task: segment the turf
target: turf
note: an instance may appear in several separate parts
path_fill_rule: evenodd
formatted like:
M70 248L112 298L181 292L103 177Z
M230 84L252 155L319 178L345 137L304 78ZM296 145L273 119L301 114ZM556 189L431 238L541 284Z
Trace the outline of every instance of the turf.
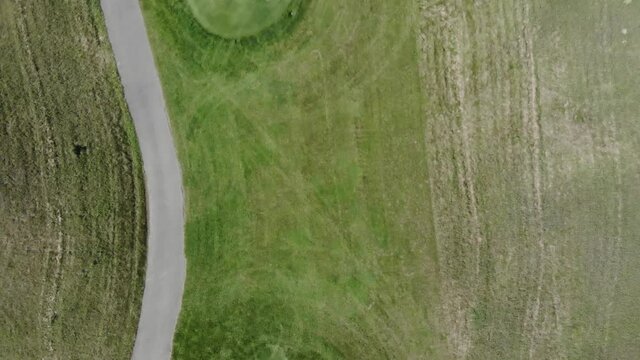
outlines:
M130 359L139 314L145 264L145 206L141 164L131 122L122 93L98 1L25 1L1 0L0 8L0 359Z
M242 40L225 40L205 32L185 4L164 0L143 0L145 15L165 91L183 165L188 204L187 243L188 272L185 295L174 347L176 359L556 359L632 359L640 356L636 296L640 293L638 263L638 225L639 123L634 121L637 69L639 4L607 4L597 0L565 2L517 0L501 1L302 1L298 9L258 36Z
M640 213L638 207L640 162L638 105L634 100L640 91L629 79L638 77L639 35L623 29L637 28L640 5L594 1L514 1L463 2L424 6L421 43L427 103L427 137L440 270L442 315L440 325L447 334L448 352L461 359L630 359L640 356L638 307L631 300L640 292L638 262Z
M410 20L415 9L411 1L346 2L338 6L331 2L303 3L297 17L289 17L262 36L244 41L229 41L212 36L200 28L186 5L177 1L142 1L182 159L188 207L186 232L188 275L174 350L175 358L314 358L409 358L432 352L427 299L434 295L434 253L423 125L422 94L418 71L414 24Z
M284 16L286 11L296 11L295 7L290 8L291 0L187 0L193 14L205 29L212 33L225 38L239 38L257 35L266 28L274 24Z

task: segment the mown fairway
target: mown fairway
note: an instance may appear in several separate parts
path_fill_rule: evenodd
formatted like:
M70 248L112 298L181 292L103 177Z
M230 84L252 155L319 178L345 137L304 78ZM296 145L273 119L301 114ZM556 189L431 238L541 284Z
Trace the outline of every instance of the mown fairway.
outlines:
M103 22L98 1L58 1L0 0L0 359L130 359L138 319L145 263L145 210L142 171L132 126L123 97Z
M636 100L640 92L633 80L638 74L640 3L590 1L516 1L293 1L288 17L257 37L234 42L209 34L199 25L186 4L163 0L143 0L143 4L178 141L188 199L187 251L189 276L173 355L177 358L372 359L633 359L640 357L638 307L633 301L640 293L638 262L640 147Z
M414 358L431 352L429 297L433 297L436 276L422 105L422 90L418 73L413 2L380 0L369 2L312 2L298 8L297 23L290 17L261 39L236 42L216 38L200 28L185 3L169 1L143 1L149 31L156 53L182 161L188 205L187 234L188 277L174 352L176 358L340 358Z

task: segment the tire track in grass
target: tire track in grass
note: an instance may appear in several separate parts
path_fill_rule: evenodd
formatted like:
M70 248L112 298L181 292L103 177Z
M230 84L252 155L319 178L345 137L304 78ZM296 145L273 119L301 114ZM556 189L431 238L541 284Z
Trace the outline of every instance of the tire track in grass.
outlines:
M422 68L421 75L427 89L426 94L437 98L428 100L426 116L431 125L427 124L427 146L435 146L435 156L432 160L433 170L430 174L431 193L442 195L452 191L449 186L455 186L454 196L459 198L462 207L457 210L467 226L457 229L448 224L442 216L450 211L442 200L434 202L435 230L439 261L446 261L441 266L444 323L447 327L449 346L457 358L466 358L472 346L473 338L467 310L474 307L477 301L477 278L480 273L480 250L483 240L479 217L474 175L475 160L472 152L471 135L472 121L469 101L467 97L470 75L466 72L467 54L471 42L464 5L461 1L450 4L434 4L424 1L419 4L424 23L418 38ZM465 264L462 257L456 266L448 252L460 248L465 259L471 257L471 266ZM451 279L452 273L457 279Z
M530 154L528 167L531 174L531 195L532 206L534 210L533 217L538 263L535 296L528 308L525 317L525 331L529 331L529 344L528 355L530 359L534 359L536 336L539 331L537 324L540 314L541 299L546 267L546 248L543 219L542 189L543 185L542 172L542 153L541 122L539 110L539 101L538 96L539 92L535 57L534 52L530 8L528 2L523 1L518 7L522 32L520 43L520 55L525 64L526 84L528 86L526 102L523 107L523 127L528 150Z
M442 197L435 205L437 237L443 287L444 322L448 329L449 345L456 358L466 358L480 344L476 327L482 318L482 309L499 301L491 297L496 285L484 285L485 277L492 276L492 262L501 261L501 255L493 247L507 251L506 267L522 266L528 257L531 264L519 282L531 287L519 318L524 317L523 334L514 334L529 339L529 356L534 357L535 343L541 339L540 325L547 323L548 314L543 304L548 259L543 220L544 166L539 93L534 45L534 30L530 20L530 5L527 1L476 3L457 1L438 4L421 2L421 11L426 23L418 44L424 58L422 75L431 108L427 110L427 145L435 149L431 161L435 169L432 175L432 192ZM484 175L478 175L478 161L490 166L511 167L523 182L520 186L529 214L519 219L528 230L524 237L531 245L523 248L515 242L486 244L484 228L491 225L492 218L482 219L477 181L483 181L482 196L486 196L486 169L482 169ZM484 147L492 148L491 131L500 132L504 129L511 134L506 151L489 150L487 154L475 152ZM501 101L497 115L488 103L487 91ZM499 155L504 163L496 164L493 155ZM463 224L455 224L454 219L464 219ZM507 128L500 122L507 120L511 125ZM494 52L504 52L504 59Z
M57 315L55 309L61 281L65 247L64 242L64 235L62 231L62 217L60 209L50 203L50 195L46 183L42 188L45 201L45 212L48 216L47 227L47 235L55 239L51 249L45 252L47 266L43 283L41 310L43 314L41 318L44 337L43 341L45 349L51 357L54 353L53 330L52 325ZM44 94L43 85L39 76L39 69L30 47L30 36L27 22L27 11L25 2L20 2L15 4L20 15L17 24L19 33L27 60L28 68L23 70L33 73L32 78L25 74L25 78L38 79L34 86L36 94L29 94L43 100ZM57 166L55 152L55 144L51 132L51 126L49 122L49 116L44 108L40 108L41 116L35 116L36 111L31 107L34 112L34 118L45 119L39 128L43 137L43 146L44 150L43 161L40 171L42 180L48 178L45 174L51 174L56 172ZM51 257L53 257L53 262L51 265ZM52 277L47 279L49 273Z
M465 9L460 9L459 23L452 35L452 40L455 45L451 57L446 61L452 65L448 70L448 78L453 81L451 88L452 94L450 94L455 110L454 121L451 125L458 138L459 153L456 159L456 165L458 176L458 186L465 199L471 230L471 237L469 241L474 248L475 255L475 275L478 276L480 272L480 249L483 239L478 212L478 208L474 175L475 161L473 157L470 131L473 126L473 111L472 100L468 100L468 88L473 86L472 81L474 74L467 71L468 57L467 53L476 41L469 35L469 17L473 15ZM464 8L465 4L459 2L458 7Z
M614 106L615 96L612 86L601 86L602 96L608 102L604 116L605 142L610 148L607 155L612 158L615 183L614 203L615 209L615 229L612 239L605 239L609 245L606 251L605 266L607 272L606 276L610 281L608 288L605 309L604 337L605 355L610 352L611 320L621 268L621 251L623 239L624 207L624 200L622 194L623 184L621 164L621 145L619 140L618 127ZM608 2L603 2L601 20L599 24L601 35L600 44L605 50L605 55L597 75L601 84L613 84L613 63L611 55L612 51L611 47L614 41L612 34L613 21Z

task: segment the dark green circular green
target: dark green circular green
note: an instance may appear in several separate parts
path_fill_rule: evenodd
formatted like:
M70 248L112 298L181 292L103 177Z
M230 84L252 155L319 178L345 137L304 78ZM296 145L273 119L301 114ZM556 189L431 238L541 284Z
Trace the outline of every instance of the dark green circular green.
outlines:
M256 35L277 22L287 10L291 0L187 0L190 7L195 17L204 28L210 32L225 38L241 38Z

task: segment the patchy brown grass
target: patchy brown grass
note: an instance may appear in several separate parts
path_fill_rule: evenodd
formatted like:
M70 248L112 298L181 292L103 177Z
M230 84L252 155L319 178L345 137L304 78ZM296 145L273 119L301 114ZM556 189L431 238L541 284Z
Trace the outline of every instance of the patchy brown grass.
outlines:
M639 109L629 98L639 93L628 82L630 61L637 67L638 37L617 28L633 26L632 14L640 13L638 6L594 1L571 1L566 4L513 0L509 1L421 1L422 22L418 44L422 54L422 74L426 97L427 141L441 282L441 327L448 341L449 353L459 359L500 359L633 358L640 354L634 335L638 330L637 307L630 306L632 294L638 294L636 258L625 254L638 254L637 181L640 168L637 136L640 125L631 114Z

